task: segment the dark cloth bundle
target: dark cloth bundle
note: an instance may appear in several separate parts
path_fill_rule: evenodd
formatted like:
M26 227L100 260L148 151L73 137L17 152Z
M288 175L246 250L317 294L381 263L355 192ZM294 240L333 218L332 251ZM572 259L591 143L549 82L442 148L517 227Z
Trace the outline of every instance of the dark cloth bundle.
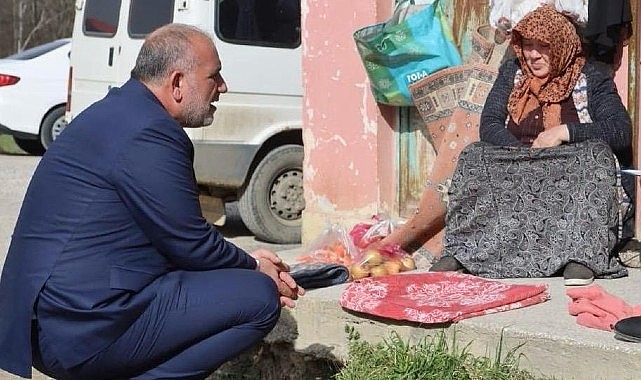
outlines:
M350 276L348 268L342 265L337 264L316 262L317 263L303 263L291 265L290 275L294 278L298 285L305 289L311 289L331 286L344 283L349 281Z

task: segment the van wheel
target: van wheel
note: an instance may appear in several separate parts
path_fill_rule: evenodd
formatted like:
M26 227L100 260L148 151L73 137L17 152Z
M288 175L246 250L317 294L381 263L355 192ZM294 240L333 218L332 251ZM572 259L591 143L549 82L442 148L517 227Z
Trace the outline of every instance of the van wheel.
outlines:
M18 147L27 153L33 155L40 156L44 154L45 150L38 139L24 139L13 136L14 141Z
M303 159L303 147L299 145L285 145L275 149L266 155L254 171L238 202L238 208L241 218L246 226L257 238L271 243L286 244L300 243L301 237L302 212L305 206L303 191L302 163Z
M52 110L44 119L41 126L40 131L40 142L46 151L50 145L58 136L64 129L67 125L64 118L65 114L65 107L61 106Z

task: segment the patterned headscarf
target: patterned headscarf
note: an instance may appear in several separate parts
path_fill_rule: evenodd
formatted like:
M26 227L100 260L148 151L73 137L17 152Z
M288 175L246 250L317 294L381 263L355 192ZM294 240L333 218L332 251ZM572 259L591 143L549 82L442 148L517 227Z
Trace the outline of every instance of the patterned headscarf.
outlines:
M560 116L561 108L559 103L569 97L579 77L585 62L579 37L573 24L563 15L550 5L544 5L527 14L513 29L511 44L515 54L519 61L523 74L523 80L515 84L508 101L508 112L517 125L533 110L541 106L543 111L543 124L546 129L561 124ZM545 80L536 77L528 67L523 53L522 42L524 38L537 40L549 45L550 72Z

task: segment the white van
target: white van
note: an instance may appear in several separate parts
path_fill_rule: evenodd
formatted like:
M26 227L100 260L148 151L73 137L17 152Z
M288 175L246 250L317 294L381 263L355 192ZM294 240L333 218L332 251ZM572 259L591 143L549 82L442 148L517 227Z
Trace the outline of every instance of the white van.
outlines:
M221 96L214 123L208 127L187 130L195 146L195 173L203 194L201 198L204 212L214 204L224 214L223 202L238 201L241 218L256 237L273 243L294 243L300 241L301 216L304 205L302 186L302 83L300 33L300 0L77 0L72 42L67 121L94 102L104 97L108 90L127 81L139 50L146 35L159 26L174 22L194 25L212 33L223 63L222 73L230 91ZM215 224L224 223L224 215Z

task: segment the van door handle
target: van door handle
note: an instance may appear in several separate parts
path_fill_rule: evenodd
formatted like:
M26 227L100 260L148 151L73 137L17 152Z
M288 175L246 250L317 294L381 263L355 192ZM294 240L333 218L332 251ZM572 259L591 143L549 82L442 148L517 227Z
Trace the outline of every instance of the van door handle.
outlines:
M109 50L108 66L113 66L113 65L114 47L110 47Z

